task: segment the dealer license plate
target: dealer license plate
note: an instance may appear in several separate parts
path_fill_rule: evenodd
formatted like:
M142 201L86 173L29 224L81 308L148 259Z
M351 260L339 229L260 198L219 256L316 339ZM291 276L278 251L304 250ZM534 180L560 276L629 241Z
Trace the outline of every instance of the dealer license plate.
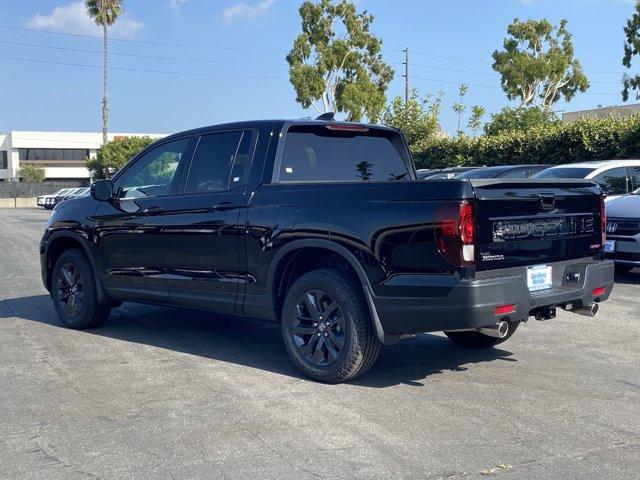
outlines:
M604 251L608 253L612 253L615 252L615 240L606 240L604 244Z
M548 265L537 265L539 266L527 267L527 286L530 291L537 291L552 288L552 266Z

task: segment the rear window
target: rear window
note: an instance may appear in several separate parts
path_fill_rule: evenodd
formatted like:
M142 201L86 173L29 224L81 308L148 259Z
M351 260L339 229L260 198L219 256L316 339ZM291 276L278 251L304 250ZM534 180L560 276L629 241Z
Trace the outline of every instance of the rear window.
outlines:
M325 126L294 126L286 133L279 171L279 182L346 182L369 181L393 181L409 179L409 173L405 157L405 147L400 136L395 133L382 130L372 129L365 132L339 131L329 129Z
M535 178L564 179L583 179L595 170L594 168L582 168L577 167L573 168L550 168L539 173L534 176Z

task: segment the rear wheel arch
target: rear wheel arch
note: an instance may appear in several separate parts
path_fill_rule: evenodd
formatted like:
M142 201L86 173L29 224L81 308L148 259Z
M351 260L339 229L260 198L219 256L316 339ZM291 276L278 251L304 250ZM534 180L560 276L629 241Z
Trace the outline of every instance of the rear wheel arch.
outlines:
M294 241L282 248L273 260L268 275L268 286L267 290L271 295L275 318L279 320L281 314L283 302L287 292L296 279L310 271L329 268L341 270L357 283L356 288L365 295L364 288L370 287L370 282L362 266L353 253L341 245L327 240L311 239Z

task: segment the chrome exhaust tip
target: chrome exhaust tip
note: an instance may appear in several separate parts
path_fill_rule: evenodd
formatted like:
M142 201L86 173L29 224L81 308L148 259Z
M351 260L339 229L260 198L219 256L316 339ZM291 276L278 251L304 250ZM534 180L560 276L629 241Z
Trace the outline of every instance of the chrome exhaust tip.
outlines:
M488 336L496 338L502 339L506 337L509 331L509 323L505 321L500 321L493 325L476 329L481 333Z
M590 304L578 309L574 309L573 312L574 313L584 316L591 317L595 317L598 311L599 307L597 302L594 302Z

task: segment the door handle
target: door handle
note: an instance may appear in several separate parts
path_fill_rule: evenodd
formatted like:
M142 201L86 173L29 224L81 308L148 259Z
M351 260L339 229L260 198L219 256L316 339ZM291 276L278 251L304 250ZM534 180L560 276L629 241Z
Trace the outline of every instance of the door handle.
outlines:
M213 211L226 211L235 209L237 206L231 202L222 202L213 206Z
M160 207L156 206L152 206L148 207L142 211L143 214L149 216L155 216L161 214L163 211Z

